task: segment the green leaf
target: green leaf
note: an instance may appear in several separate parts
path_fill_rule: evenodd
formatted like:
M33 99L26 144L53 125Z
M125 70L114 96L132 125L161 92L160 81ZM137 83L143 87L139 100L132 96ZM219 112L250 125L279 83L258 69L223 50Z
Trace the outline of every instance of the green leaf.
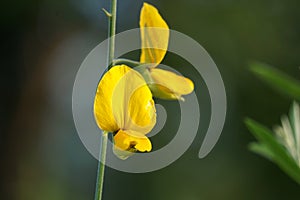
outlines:
M253 120L249 118L245 120L245 124L246 124L249 130L259 142L260 146L252 146L252 150L268 158L278 165L279 167L299 184L300 184L300 169L292 158L284 147L280 144L277 141L270 130L264 126L258 123Z
M249 150L250 150L254 152L263 156L271 161L273 161L274 155L272 151L265 145L255 142L253 142L249 144Z
M250 64L250 70L262 80L268 84L274 89L283 94L295 99L300 100L300 82L297 80L266 64L261 63L257 62L254 62Z

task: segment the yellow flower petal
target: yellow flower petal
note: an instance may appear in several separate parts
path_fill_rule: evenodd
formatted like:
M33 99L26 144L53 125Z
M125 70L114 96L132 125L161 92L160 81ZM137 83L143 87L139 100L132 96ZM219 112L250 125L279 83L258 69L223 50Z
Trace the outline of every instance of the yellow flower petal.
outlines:
M128 120L126 123L125 128L129 130L132 130L140 132L145 134L151 131L154 126L156 122L156 111L154 102L152 98L152 94L145 82L143 83L146 84L134 91L130 98L129 105L129 113Z
M94 103L94 113L95 119L98 125L101 129L106 131L113 132L119 130L119 128L114 117L112 107L112 97L114 89L116 85L121 78L128 69L125 67L115 66L117 67L113 67L106 73L105 73L100 82L97 88L97 92L96 93Z
M150 86L154 96L157 97L164 99L182 99L181 95L186 95L190 93L194 90L194 86L193 82L189 79L166 70L160 69L155 68L150 70L150 75L152 79L153 83Z
M114 92L112 97L113 113L114 116L119 128L122 129L136 131L145 134L151 131L154 126L156 122L156 111L151 92L142 76L137 72L133 70L126 66L127 70L126 72L118 82L114 89Z
M144 3L144 4L141 10L140 17L141 42L142 42L140 61L142 63L154 63L159 64L163 59L167 51L169 38L169 28L167 24L161 16L158 11L154 6ZM155 67L156 65L151 66ZM155 27L157 28L150 28ZM147 48L152 47L154 48Z
M103 77L99 84L95 98L94 111L96 120L101 129L112 132L122 129L136 131L145 134L149 132L154 126L156 122L156 113L154 103L152 99L152 95L143 78L139 73L125 65L113 66Z
M152 147L152 145L149 139L144 135L138 132L126 130L119 130L115 136L114 137L114 153L119 157L123 159L125 159L134 152L138 151L141 152L147 152L151 151Z

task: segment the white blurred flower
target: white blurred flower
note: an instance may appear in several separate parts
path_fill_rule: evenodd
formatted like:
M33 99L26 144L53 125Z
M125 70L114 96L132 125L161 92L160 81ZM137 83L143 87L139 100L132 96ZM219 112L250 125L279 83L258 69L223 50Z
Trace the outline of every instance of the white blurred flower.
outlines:
M274 128L274 132L276 133L278 141L286 148L299 167L300 167L300 109L298 103L294 102L291 109L290 114L290 119L289 117L285 115L281 117L282 126L277 126Z

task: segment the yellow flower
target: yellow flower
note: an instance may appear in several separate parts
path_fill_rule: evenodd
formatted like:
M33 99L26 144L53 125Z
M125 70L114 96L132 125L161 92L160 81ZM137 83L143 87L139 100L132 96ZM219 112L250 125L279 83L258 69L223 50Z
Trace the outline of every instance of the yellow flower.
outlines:
M158 69L156 67L163 59L167 51L169 39L169 28L167 24L161 16L158 11L154 6L144 3L140 15L140 28L142 45L141 49L140 63L151 63L148 69L151 80L149 80L148 84L154 96L165 99L184 99L180 96L190 94L194 90L194 86L193 82L189 79L166 70ZM154 48L145 48L151 44Z
M154 103L151 92L142 76L139 73L125 65L118 65L113 67L106 73L105 73L98 86L94 103L94 113L97 124L102 130L114 133L114 151L119 157L124 159L128 157L129 153L138 151L142 152L151 151L152 147L149 139L145 135L152 130L156 122L156 112Z

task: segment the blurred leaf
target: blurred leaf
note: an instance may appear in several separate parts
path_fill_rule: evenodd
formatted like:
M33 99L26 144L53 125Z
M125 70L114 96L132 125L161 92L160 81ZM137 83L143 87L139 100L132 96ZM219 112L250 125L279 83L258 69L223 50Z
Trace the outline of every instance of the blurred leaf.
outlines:
M299 100L300 100L300 82L297 80L289 76L270 66L262 63L256 62L254 62L250 64L250 70L261 79L271 86L271 87L285 95L287 95L292 98Z
M300 184L300 169L292 158L281 144L279 144L273 135L272 131L260 124L251 119L246 119L245 122L247 126L250 131L255 137L259 142L259 144L255 146L254 147L252 143L252 149L250 150L254 150L254 152L271 159L274 163L276 163L279 167L299 184Z
M273 153L267 146L256 142L253 142L249 144L249 149L254 152L261 155L270 160L273 161L273 157L274 157Z

